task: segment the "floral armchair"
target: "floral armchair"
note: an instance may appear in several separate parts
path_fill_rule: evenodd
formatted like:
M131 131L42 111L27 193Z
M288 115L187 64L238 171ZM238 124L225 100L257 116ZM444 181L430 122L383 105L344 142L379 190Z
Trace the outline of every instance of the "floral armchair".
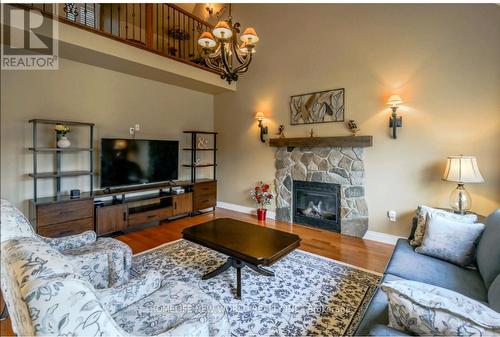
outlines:
M1 243L1 275L2 291L10 313L13 329L17 335L44 336L155 336L229 336L229 325L224 306L199 290L181 282L173 281L161 282L161 275L156 271L151 271L138 277L132 277L130 281L122 285L104 289L96 289L77 272L69 257L62 254L47 243L32 236L27 236L6 240Z
M131 264L132 252L129 246L117 240L110 238L101 238L97 239L95 231L87 231L83 233L59 238L48 238L37 235L28 221L21 211L11 204L8 200L1 199L0 243L13 238L26 237L31 237L43 241L64 255L69 257L72 264L81 276L92 284L97 289L102 289L121 285L127 282L129 278Z

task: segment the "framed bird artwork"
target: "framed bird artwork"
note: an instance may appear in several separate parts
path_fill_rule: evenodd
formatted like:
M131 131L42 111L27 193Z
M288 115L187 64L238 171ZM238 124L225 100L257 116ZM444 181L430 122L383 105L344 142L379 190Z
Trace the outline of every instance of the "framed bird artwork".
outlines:
M335 122L344 122L345 99L344 96L346 90L343 88L329 90L305 94L291 96L290 103L291 125L311 124Z

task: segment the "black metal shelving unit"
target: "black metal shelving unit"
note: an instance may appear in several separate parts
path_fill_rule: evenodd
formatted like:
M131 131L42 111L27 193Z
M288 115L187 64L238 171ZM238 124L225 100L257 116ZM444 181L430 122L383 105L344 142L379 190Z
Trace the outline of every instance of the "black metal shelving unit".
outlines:
M196 169L203 167L213 167L213 179L216 180L216 175L217 161L216 163L217 155L217 142L216 140L218 132L201 131L190 130L186 131L182 131L186 134L191 134L191 148L183 148L184 151L191 151L191 163L182 165L182 166L190 168L191 179L191 183L196 183ZM195 164L196 160L196 155L198 151L209 151L213 152L213 163L207 164ZM198 134L213 135L213 148L197 148Z
M93 156L93 135L95 123L91 123L68 121L58 120L36 119L28 120L32 125L32 146L28 149L33 152L33 173L28 175L34 179L34 192L33 196L35 203L38 199L37 190L37 183L38 179L55 179L56 198L61 195L61 179L64 177L90 176L89 190L91 195L93 192L93 177L94 173ZM39 147L37 138L38 136L38 126L41 124L50 124L54 125L59 124L74 126L80 126L89 127L89 147L76 147L68 148L46 147ZM65 171L61 170L62 154L66 152L89 152L89 170ZM54 154L55 172L38 172L37 166L38 156L40 152Z

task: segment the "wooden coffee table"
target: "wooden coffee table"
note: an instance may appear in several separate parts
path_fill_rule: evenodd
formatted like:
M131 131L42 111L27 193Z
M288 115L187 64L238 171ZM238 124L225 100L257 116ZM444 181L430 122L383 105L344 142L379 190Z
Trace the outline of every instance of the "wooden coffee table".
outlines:
M202 224L186 228L182 232L183 238L190 241L222 253L229 256L226 262L216 269L201 278L205 280L216 276L232 267L236 268L237 280L237 287L236 298L241 299L241 269L246 266L260 274L267 276L274 276L273 272L262 267L271 265L298 247L301 240L297 235L229 218L220 218Z

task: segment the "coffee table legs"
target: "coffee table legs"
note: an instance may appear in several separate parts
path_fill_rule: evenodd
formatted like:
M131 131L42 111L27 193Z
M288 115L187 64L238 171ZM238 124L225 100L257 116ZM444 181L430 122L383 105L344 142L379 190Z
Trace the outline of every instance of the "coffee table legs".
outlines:
M244 267L244 263L241 261L233 259L233 267L235 267L236 268L237 280L236 299L241 299L241 285L242 287L241 278L241 268Z
M225 263L216 269L202 276L202 280L206 280L216 276L227 270L228 268L232 267L236 268L237 282L236 299L241 299L241 285L242 287L241 278L241 270L245 265L256 272L262 275L267 276L274 276L273 272L258 266L230 257L229 257Z
M202 276L202 280L206 280L216 276L220 274L225 271L232 266L233 263L232 262L230 257L225 263L216 269Z
M275 276L273 272L264 268L263 267L250 264L246 264L247 266L256 272L262 275L267 276Z

